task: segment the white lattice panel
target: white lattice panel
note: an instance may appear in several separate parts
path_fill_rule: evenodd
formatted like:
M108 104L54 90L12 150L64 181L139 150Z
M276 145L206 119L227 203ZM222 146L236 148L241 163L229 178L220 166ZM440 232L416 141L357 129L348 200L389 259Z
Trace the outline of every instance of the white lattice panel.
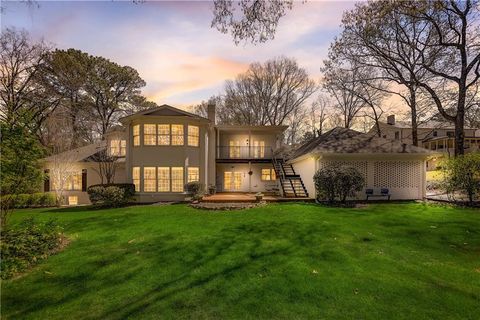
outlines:
M421 172L421 163L418 161L374 161L374 187L379 188L419 188L422 180Z

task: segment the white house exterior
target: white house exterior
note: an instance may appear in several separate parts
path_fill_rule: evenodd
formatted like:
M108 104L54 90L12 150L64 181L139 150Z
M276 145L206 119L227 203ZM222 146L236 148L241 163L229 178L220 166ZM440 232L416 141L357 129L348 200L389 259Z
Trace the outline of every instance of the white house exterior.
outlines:
M404 144L398 141L385 139L343 128L336 128L299 147L289 161L297 173L302 176L306 188L309 194L314 195L315 191L313 176L318 169L329 165L354 167L364 176L365 182L364 189L357 194L356 199L365 199L365 189L374 189L378 194L381 188L389 188L392 200L423 199L425 195L426 159L433 154L425 149Z

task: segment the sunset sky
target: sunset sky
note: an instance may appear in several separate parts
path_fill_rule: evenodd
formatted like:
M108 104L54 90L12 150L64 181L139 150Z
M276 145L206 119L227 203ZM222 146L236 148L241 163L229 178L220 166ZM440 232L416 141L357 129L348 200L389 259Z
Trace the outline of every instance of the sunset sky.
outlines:
M296 3L292 11L282 19L274 40L264 44L254 45L249 43L236 46L229 35L225 35L210 27L213 3L209 2L171 2L149 1L137 5L129 1L39 1L39 8L15 2L4 3L5 11L2 15L1 27L25 28L36 39L42 38L60 48L76 48L94 55L104 56L118 63L136 68L147 84L143 92L150 99L160 104L166 103L181 107L200 102L221 91L226 79L231 79L248 68L248 63L265 60L282 55L296 58L301 67L305 67L313 79L318 80L322 61L325 57L330 43L340 31L342 11L353 8L354 3L345 1Z

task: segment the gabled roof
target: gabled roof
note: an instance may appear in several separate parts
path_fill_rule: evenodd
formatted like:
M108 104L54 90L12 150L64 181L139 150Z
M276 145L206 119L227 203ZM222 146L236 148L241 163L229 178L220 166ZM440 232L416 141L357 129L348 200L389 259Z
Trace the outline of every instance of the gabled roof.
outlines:
M106 142L104 141L99 142L71 150L66 151L55 155L52 155L41 160L48 162L54 162L56 161L61 162L65 161L72 162L87 161L88 158L97 153L101 151L106 149Z
M411 145L404 144L399 141L382 138L359 132L349 129L337 127L305 143L296 149L291 158L294 159L309 154L330 154L353 153L372 154L376 153L391 154L432 154L429 150Z
M208 119L192 113L176 108L166 104L160 106L140 111L128 116L122 117L120 120L120 122L124 123L133 118L140 116L174 116L191 117L197 119L208 120Z

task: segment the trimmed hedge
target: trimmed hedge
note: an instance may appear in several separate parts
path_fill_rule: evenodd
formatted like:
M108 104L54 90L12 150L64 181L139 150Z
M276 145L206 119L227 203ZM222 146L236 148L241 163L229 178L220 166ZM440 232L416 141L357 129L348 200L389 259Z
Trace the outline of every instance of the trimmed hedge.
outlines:
M90 200L93 205L97 207L119 207L129 203L132 199L135 193L135 184L105 184L103 185L93 185L88 188L87 191Z
M0 198L1 203L9 203L11 207L16 208L24 208L47 207L51 207L56 205L56 199L54 194L50 193L35 193L31 194L17 194L5 195Z

